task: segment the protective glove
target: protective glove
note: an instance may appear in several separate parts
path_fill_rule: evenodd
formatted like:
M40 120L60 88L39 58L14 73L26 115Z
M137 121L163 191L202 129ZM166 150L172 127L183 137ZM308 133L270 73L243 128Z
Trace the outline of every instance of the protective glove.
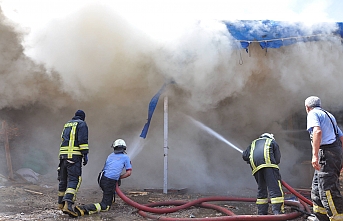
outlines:
M89 155L85 154L83 156L83 164L84 166L87 165L88 161L88 156Z
M119 178L118 182L117 180L118 186L121 186L121 179Z

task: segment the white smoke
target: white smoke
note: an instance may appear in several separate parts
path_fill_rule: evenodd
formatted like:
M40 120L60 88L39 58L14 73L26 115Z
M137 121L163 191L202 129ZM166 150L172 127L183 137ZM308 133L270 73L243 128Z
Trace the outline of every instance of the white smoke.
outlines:
M128 145L128 152L132 158L133 175L125 181L125 185L139 187L161 187L163 182L163 96L169 96L169 187L188 187L203 191L216 187L216 191L226 191L254 185L249 166L242 160L240 154L219 140L191 124L183 114L191 116L205 124L242 149L248 146L253 139L265 132L273 133L281 147L282 155L281 171L287 181L294 181L297 174L292 173L297 165L308 155L308 136L304 137L306 114L302 103L308 95L317 95L322 98L324 107L343 106L339 96L343 91L339 83L342 53L340 39L332 38L328 41L300 43L277 49L262 50L257 43L250 44L249 53L236 49L237 44L221 21L210 19L197 19L185 20L182 26L166 38L156 40L157 33L137 27L137 23L147 21L143 19L135 23L105 4L91 3L79 8L63 16L45 22L43 26L30 32L19 28L2 16L0 44L2 50L0 72L2 76L1 118L13 124L18 124L22 135L12 139L13 159L23 159L22 151L26 145L49 153L52 164L49 168L53 177L58 162L57 158L62 124L71 118L77 109L85 110L90 132L90 147L89 164L83 170L85 184L95 184L97 175L111 150L110 145L117 138L123 138ZM139 135L146 121L149 101L164 82L171 80L176 83L168 85L166 92L162 95L154 113L147 138L143 142ZM289 134L291 130L300 130L299 141ZM322 26L322 30L333 31L333 26ZM309 32L315 26L305 24ZM1 171L6 171L6 165L1 165ZM163 20L162 15L152 20ZM155 31L164 29L156 25Z

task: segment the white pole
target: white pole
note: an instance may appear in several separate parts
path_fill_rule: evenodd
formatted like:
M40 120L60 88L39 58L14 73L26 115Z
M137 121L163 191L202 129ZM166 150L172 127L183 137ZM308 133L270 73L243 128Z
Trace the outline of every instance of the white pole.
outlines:
M168 168L168 98L166 95L164 98L164 178L163 193L166 194L167 194L167 186Z

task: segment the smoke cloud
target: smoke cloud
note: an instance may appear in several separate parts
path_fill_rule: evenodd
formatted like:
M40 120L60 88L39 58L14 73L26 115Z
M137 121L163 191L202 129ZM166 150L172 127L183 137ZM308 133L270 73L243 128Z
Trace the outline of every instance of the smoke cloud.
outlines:
M188 188L195 191L214 191L232 193L243 188L257 188L249 167L241 158L241 153L205 132L188 120L187 116L191 116L214 130L243 150L262 133L269 132L274 134L282 152L281 173L286 182L299 186L309 185L309 180L300 180L299 171L308 171L311 167L304 162L310 159L310 142L305 130L306 116L304 101L309 95L316 95L322 98L323 107L336 112L343 105L340 96L343 90L338 80L341 76L343 54L340 39L295 44L277 49L262 50L258 44L252 44L249 48L249 53L236 49L237 44L221 21L199 21L187 23L188 28L174 38L163 41L156 41L104 5L92 4L64 17L50 21L40 31L30 35L30 45L25 39L25 34L0 13L1 83L0 118L19 131L17 136L12 136L10 140L11 153L14 170L31 166L55 180L61 132L64 123L73 117L75 111L82 108L85 112L90 134L89 140L90 144L89 164L83 168L83 186L96 184L97 173L102 169L107 156L111 151L110 145L116 138L123 138L128 146L128 154L132 156L133 172L131 177L122 182L125 187L148 188L163 188L163 97L168 95L168 129L168 187L173 188ZM138 137L146 121L149 102L165 81L173 81L161 97L154 114L147 138ZM1 174L7 174L5 155L1 154ZM36 157L41 160L32 161Z

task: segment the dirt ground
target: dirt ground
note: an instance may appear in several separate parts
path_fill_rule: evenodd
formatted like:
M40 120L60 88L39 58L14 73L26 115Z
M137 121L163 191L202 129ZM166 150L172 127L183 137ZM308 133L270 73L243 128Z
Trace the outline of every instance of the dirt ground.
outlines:
M137 213L137 209L127 204L117 196L115 204L113 204L110 211L76 218L70 218L57 209L57 183L43 181L38 184L32 184L18 180L2 183L0 187L0 220L34 220L38 221L43 220L80 220L84 221L89 220L117 220L121 221L142 220L150 220L141 216ZM121 186L123 193L137 203L145 204L155 202L175 200L183 200L188 201L214 195L208 194L202 194L188 193L187 190L172 190L168 194L164 194L160 191L156 190L139 190L125 189L125 187ZM183 218L195 218L210 217L216 217L225 215L215 210L196 207L189 208L168 214L162 214L163 216ZM77 205L84 203L86 204L100 202L102 192L98 186L90 187L83 187L82 184L77 197ZM256 207L254 203L234 202L209 202L215 204L220 205L229 209L237 215L256 215ZM255 192L252 190L247 190L243 195L249 197L255 197ZM298 221L305 220L307 216L305 215L294 220ZM343 178L342 173L341 178L341 189L343 192ZM285 190L285 198L293 196L287 194L287 190ZM286 206L285 208L287 212L291 212L290 207ZM308 194L307 190L303 190L305 194Z

